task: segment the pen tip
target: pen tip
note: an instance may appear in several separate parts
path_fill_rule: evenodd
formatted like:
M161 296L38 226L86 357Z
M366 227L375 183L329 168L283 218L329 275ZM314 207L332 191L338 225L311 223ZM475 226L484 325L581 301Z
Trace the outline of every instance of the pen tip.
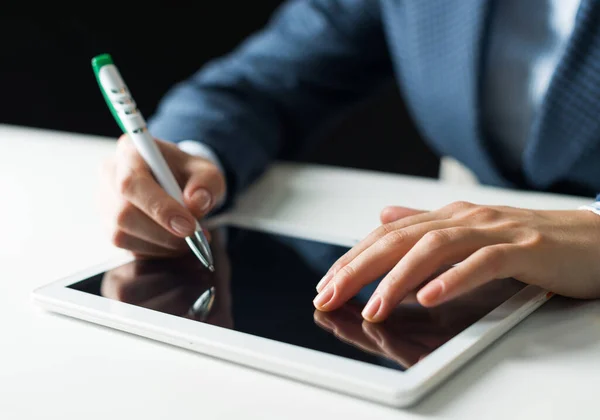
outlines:
M212 272L216 271L215 270L214 265L210 264L212 265L209 265L208 269Z

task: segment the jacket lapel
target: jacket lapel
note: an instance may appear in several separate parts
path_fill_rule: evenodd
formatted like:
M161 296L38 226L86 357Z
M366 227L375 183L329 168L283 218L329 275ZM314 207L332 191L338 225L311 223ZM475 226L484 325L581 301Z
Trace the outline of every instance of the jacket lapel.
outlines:
M551 82L545 98L541 106L539 115L532 128L532 139L524 154L524 169L525 175L532 186L542 189L547 189L560 177L566 174L576 162L600 136L600 2L596 0L582 0L573 33L566 49L564 57L561 61Z
M414 1L414 7L420 9L420 14L414 19L429 23L421 26L422 33L416 34L415 45L431 43L430 49L422 48L421 55L422 64L421 71L414 84L422 88L422 92L415 92L414 97L418 109L424 110L420 123L427 137L431 139L439 154L453 156L471 168L483 183L511 185L500 173L487 145L481 119L481 83L485 57L485 48L489 34L489 22L494 2L490 0L446 0L424 1ZM444 13L444 18L433 19L436 13ZM421 85L425 79L426 86Z

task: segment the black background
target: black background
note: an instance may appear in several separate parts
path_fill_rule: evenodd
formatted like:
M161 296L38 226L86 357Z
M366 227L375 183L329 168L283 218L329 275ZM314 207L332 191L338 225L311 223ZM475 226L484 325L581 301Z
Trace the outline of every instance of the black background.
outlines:
M115 140L120 134L101 97L90 66L90 58L105 51L112 54L144 114L149 118L161 97L171 85L188 76L209 60L229 52L248 35L261 28L281 1L263 0L259 2L169 2L169 6L144 5L142 17L126 11L102 14L95 6L85 13L67 13L55 11L56 16L2 14L0 21L0 123L11 124L108 136ZM406 112L396 86L391 86L338 122L318 149L307 158L311 162L433 177L437 176L439 161L420 139ZM153 67L147 67L148 57L152 57Z

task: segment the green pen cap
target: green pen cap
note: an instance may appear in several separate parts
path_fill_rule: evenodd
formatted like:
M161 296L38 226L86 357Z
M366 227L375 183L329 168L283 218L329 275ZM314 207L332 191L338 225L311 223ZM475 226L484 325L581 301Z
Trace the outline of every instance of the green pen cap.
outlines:
M107 65L115 65L110 54L105 53L95 56L91 61L92 67L98 84L100 88L102 94L113 117L119 126L123 133L126 133L125 127L123 125L120 119L116 110L110 100L101 83L99 75L101 68Z

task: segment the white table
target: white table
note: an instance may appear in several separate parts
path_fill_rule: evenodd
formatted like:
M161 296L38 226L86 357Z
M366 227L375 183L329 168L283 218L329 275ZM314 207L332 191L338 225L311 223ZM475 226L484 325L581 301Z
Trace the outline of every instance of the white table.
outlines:
M33 288L121 253L108 243L95 198L99 163L113 152L114 142L103 138L6 126L0 126L0 327L0 419L103 419L110 418L163 419L167 418L354 419L413 419L422 418L489 419L531 419L600 418L600 303L571 301L556 297L417 405L411 409L397 410L296 383L124 333L45 312L32 305L28 297ZM385 204L401 204L429 210L459 199L488 204L500 203L533 208L574 208L588 199L506 191L492 188L448 186L432 180L312 166L277 165L239 202L239 209L270 218L301 218L311 228L332 234L351 231L359 238L378 224L378 212ZM359 194L363 205L355 206Z

